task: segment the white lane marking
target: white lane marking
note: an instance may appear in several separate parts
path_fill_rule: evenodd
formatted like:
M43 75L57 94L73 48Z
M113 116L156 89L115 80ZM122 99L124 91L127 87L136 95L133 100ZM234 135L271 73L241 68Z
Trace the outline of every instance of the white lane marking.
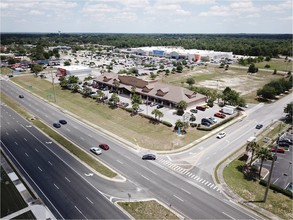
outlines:
M47 141L44 143L48 144L52 144L52 142L51 141Z
M189 176L189 177L193 175L191 172L188 176Z
M38 166L38 168L41 172L43 170Z
M274 184L280 179L278 178L272 183Z
M35 147L35 151L38 152L40 152L36 149Z
M185 201L183 200L182 199L175 195L173 195L174 197L183 202Z
M24 154L28 157L30 156L26 153Z
M7 133L6 131L6 135L9 135L8 131Z
M27 128L32 127L32 125L26 125Z
M222 212L222 213L232 219L236 219L234 218L233 217L229 215L224 212Z
M84 141L85 139L82 137L79 138Z
M65 179L69 182L71 182L66 176Z
M169 161L173 161L172 160L167 154L166 158L167 157Z
M142 175L141 174L142 177L150 181L148 178Z
M211 188L215 185L213 184L209 187Z
M206 180L205 180L201 183L203 184L208 181Z
M16 118L12 117L13 120L16 120L14 119Z
M87 196L86 198L92 205L93 203Z
M55 184L54 185L59 191L59 187Z
M15 130L16 134L18 131L16 128Z
M67 131L70 132L70 129L66 128Z
M89 177L87 176L93 176L93 173L88 173L90 174L85 173L85 176Z
M88 136L92 138L92 137L89 133Z
M213 183L210 183L206 186L209 186Z
M155 175L156 175L158 174L146 167L145 168L145 169L147 169L147 170Z
M215 185L213 189L217 188L217 185Z
M19 145L17 144L19 143L15 142L16 145Z
M27 143L27 139L25 138L24 139Z
M195 176L196 175L192 175L191 178L194 178Z
M208 181L203 185L207 185L209 182Z
M52 167L53 165L49 160L48 162Z
M118 160L115 160L121 164L122 164L124 163Z
M189 194L192 194L190 192L182 188L180 188L181 190Z
M46 118L48 118L48 115L45 115Z

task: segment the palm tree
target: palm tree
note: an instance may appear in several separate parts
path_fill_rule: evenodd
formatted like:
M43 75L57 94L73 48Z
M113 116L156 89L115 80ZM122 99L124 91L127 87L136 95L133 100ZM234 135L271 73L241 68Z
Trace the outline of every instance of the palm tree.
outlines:
M257 157L261 159L261 161L259 173L259 177L261 177L261 172L263 164L263 162L269 159L272 153L271 153L270 149L269 149L265 147L261 147L261 149L260 147L256 153Z
M97 100L99 101L103 100L101 99L106 95L100 90L98 90L97 93Z
M184 114L184 110L186 109L188 104L186 103L188 102L181 100L183 101L181 101L176 104L176 108L178 108L177 111L177 115L183 115Z
M155 118L155 119L159 120L161 120L159 119L165 115L160 111L161 110L155 109L150 113L153 114L154 114ZM157 118L158 116L158 119Z
M251 166L255 152L257 152L257 150L258 150L260 146L254 141L252 141L248 143L246 149L247 150L248 150L252 152L251 159L249 166Z

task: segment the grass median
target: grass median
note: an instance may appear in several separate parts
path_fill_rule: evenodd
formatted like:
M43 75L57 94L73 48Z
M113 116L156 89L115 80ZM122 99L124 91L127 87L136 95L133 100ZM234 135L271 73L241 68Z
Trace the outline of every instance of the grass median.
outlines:
M24 117L29 120L37 127L53 139L81 160L83 161L95 170L105 176L112 178L116 176L117 176L117 174L102 164L100 163L93 157L83 150L66 139L58 133L53 130L48 126L38 119L34 118L34 117L26 112L23 108L8 97L4 94L1 94L2 101L5 103L17 112Z

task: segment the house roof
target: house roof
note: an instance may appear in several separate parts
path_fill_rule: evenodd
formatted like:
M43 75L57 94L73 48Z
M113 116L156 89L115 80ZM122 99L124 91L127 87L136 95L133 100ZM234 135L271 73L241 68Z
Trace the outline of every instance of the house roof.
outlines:
M105 73L104 76L100 76L95 79L95 81L107 84L111 86L115 86L114 81L116 80L120 81L119 88L124 88L131 92L133 86L137 87L136 88L136 92L145 95L155 98L159 99L163 99L173 103L177 103L181 101L186 101L184 102L190 103L203 98L207 96L203 95L182 87L163 83L156 81L148 81L137 78L133 76L120 75L112 73ZM104 81L105 77L109 81Z

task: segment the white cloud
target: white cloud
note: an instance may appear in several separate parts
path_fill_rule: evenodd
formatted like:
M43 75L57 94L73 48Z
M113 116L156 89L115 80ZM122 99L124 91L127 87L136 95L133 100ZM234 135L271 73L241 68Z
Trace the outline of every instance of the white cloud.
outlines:
M36 16L40 15L43 15L44 13L44 12L37 10L30 10L29 13L31 15L38 15Z
M282 3L277 2L276 1L274 5L270 4L269 5L265 5L261 8L265 11L267 11L275 13L281 13L285 11L283 10L291 10L292 12L292 1L287 1L283 2L280 2Z

